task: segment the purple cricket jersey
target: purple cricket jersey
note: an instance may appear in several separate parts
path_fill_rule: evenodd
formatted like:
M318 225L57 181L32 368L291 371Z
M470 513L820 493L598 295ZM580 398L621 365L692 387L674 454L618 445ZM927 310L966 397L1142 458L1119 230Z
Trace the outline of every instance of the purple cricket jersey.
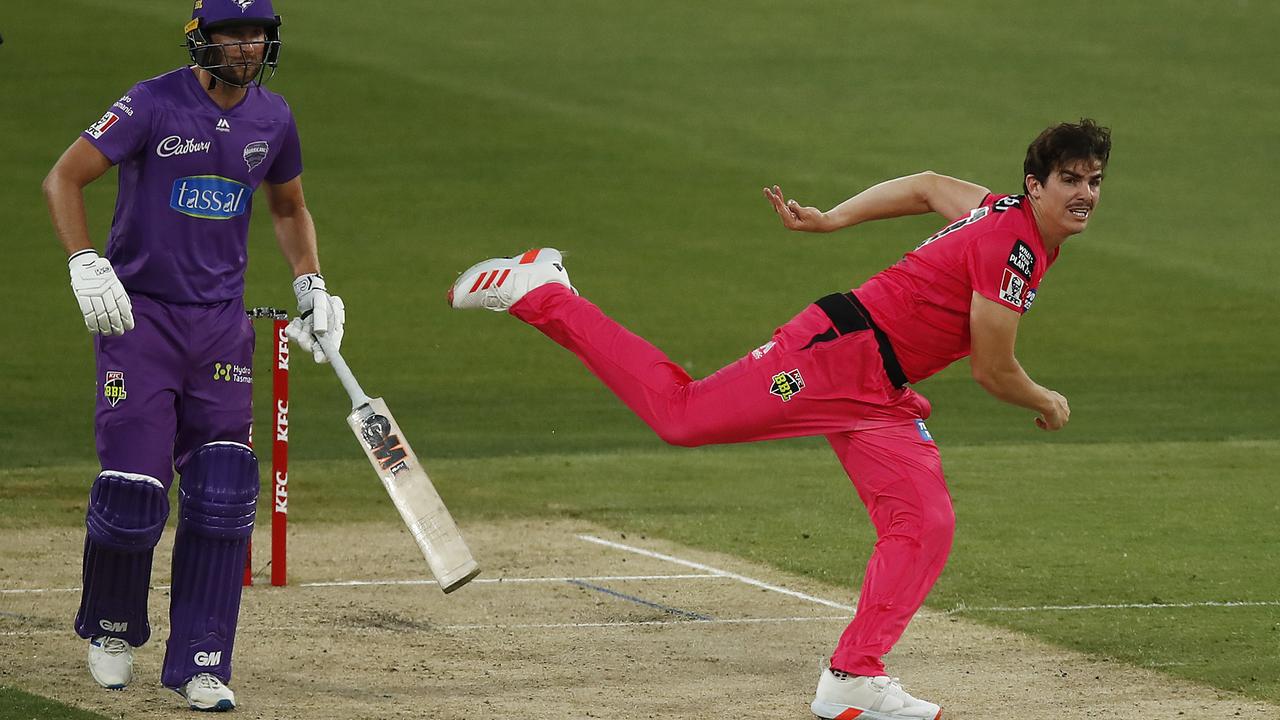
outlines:
M263 180L278 185L297 177L303 171L300 145L292 112L283 97L257 86L250 86L243 101L225 112L209 96L190 67L185 67L136 84L82 135L119 168L119 191L106 254L127 291L174 303L212 303L243 297L252 193Z

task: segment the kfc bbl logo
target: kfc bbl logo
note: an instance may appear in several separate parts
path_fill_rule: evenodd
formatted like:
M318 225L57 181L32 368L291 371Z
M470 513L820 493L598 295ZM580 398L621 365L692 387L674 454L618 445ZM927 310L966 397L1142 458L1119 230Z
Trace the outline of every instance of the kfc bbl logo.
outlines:
M109 371L106 373L103 391L104 397L113 408L128 397L125 387L124 373L117 371Z
M243 151L243 157L250 171L254 170L267 156L269 152L269 144L265 141L255 141L246 145Z
M769 392L781 398L784 402L788 402L792 397L804 388L804 382L797 368L788 372L781 372L772 377L772 384Z

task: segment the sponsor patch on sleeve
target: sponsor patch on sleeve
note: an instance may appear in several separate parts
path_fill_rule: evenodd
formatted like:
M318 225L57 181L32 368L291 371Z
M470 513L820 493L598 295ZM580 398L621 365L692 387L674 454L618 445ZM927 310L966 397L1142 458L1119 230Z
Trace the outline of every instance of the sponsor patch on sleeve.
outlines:
M1026 287L1026 282L1009 268L1005 268L1000 286L999 295L1000 299L1018 308L1024 308L1023 294Z
M101 138L120 118L110 110L102 116L102 118L89 127L86 131L92 138L97 139Z
M1033 288L1029 290L1028 289L1026 299L1024 305L1024 311L1029 311L1036 296L1037 290L1036 288Z
M931 434L927 428L923 419L916 419L915 422L918 433L921 439L925 441L931 442L934 440Z
M1031 248L1021 240L1017 240L1011 251L1008 260L1008 265L1022 274L1026 279L1032 280L1035 266L1035 255Z

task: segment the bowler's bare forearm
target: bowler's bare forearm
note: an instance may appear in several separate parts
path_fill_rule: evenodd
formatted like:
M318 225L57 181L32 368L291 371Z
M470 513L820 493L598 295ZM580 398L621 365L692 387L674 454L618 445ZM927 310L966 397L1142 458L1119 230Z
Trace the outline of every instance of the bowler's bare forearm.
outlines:
M868 221L936 212L949 220L957 219L979 205L989 192L985 187L929 171L920 173L882 182L857 194L826 212L831 229L849 227Z
M1051 411L1052 405L1052 397L1049 390L1034 382L1015 359L1006 365L997 368L973 366L973 377L980 386L995 398L1006 403L1043 413Z

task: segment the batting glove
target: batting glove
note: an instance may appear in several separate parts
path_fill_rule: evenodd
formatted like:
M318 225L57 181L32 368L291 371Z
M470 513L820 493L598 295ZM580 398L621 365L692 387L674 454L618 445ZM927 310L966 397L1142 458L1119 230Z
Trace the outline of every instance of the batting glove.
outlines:
M344 304L340 297L329 295L323 277L315 273L308 273L295 279L293 286L298 302L299 315L286 327L286 335L293 340L304 350L312 353L316 363L327 363L329 359L319 343L318 336L324 336L331 340L335 349L340 348L344 332L345 314Z
M71 285L84 319L86 327L91 334L100 334L104 336L119 335L135 327L131 302L125 289L119 280L109 260L99 256L95 249L87 249L72 255L68 261Z

